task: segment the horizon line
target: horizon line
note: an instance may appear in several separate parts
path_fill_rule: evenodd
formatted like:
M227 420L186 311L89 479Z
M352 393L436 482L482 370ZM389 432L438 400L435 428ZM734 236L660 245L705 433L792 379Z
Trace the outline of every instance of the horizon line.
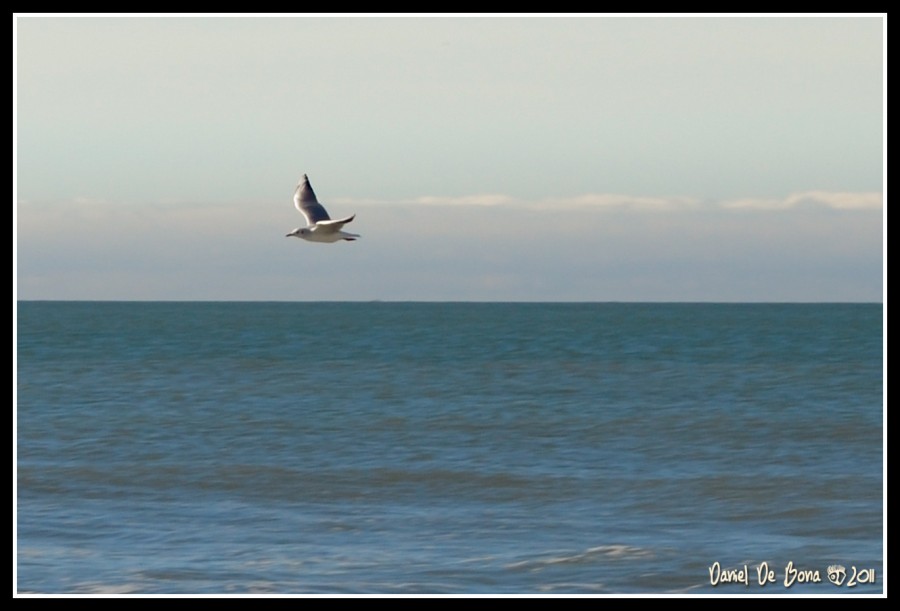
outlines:
M880 305L884 306L884 301L831 300L815 301L793 300L761 300L757 301L735 300L599 300L491 300L465 299L455 300L401 299L361 298L359 299L327 299L305 300L277 299L16 299L15 303L162 303L170 304L179 303L246 303L269 304L279 303L290 304L374 304L378 303L391 304L508 304L561 305L595 304L660 305Z

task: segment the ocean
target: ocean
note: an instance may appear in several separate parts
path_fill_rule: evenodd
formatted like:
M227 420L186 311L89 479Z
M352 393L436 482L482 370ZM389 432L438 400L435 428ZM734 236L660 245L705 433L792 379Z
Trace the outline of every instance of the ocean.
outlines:
M19 302L17 306L15 591L21 594L433 594L618 595L663 594L884 594L883 309L881 304L476 303Z

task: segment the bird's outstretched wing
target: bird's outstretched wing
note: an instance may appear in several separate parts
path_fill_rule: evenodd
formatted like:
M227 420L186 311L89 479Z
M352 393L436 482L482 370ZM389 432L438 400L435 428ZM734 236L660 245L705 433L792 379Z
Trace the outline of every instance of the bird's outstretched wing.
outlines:
M310 226L331 220L326 210L317 200L306 174L304 174L301 180L296 187L294 195L294 205L304 216ZM349 222L349 219L342 221Z
M352 216L337 220L329 220L319 221L316 225L316 230L325 233L332 233L340 231L345 224L350 222L355 218L355 214Z

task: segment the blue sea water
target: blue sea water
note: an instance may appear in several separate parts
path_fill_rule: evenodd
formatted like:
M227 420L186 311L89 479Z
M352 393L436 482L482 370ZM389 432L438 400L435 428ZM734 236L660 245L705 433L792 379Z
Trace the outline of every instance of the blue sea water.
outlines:
M17 308L17 495L16 588L19 593L136 593L633 594L638 593L819 594L884 593L882 304L713 304L189 303L19 302ZM843 565L846 579L830 582L828 566Z

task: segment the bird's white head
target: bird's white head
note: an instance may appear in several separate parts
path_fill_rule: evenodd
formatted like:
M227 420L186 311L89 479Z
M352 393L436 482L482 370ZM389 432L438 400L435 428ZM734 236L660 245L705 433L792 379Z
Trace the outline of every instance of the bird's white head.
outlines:
M305 227L300 227L302 228L297 228L291 231L290 233L286 234L286 238L287 237L295 236L293 237L303 238L307 237L311 233L309 228Z

